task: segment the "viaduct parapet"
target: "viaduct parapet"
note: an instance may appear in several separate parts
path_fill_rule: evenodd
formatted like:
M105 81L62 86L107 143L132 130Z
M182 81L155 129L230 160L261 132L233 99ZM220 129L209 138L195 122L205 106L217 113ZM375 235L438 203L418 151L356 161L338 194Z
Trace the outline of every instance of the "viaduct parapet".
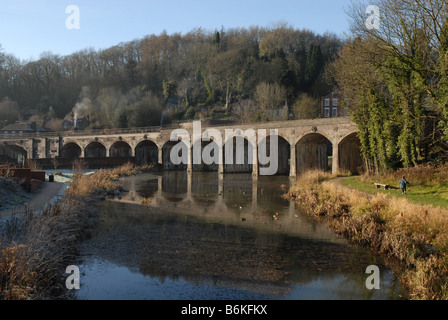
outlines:
M193 122L171 127L155 127L147 128L64 132L27 135L0 133L0 156L13 161L24 161L22 159L55 161L61 163L68 163L78 159L83 159L92 163L115 163L125 159L140 164L155 163L161 165L166 170L209 171L217 171L221 173L230 173L249 172L258 176L261 165L258 159L258 145L250 142L246 135L253 131L258 142L259 130L266 130L268 145L270 140L271 130L277 130L278 146L278 174L295 176L306 170L314 168L325 170L331 170L334 174L343 171L357 172L362 163L357 135L358 127L350 118L332 118L328 119L302 120L224 126L210 126L202 125L202 132L212 128L220 132L223 140L220 155L225 156L223 150L228 143L235 143L235 137L241 136L244 140L244 159L223 160L221 164L193 164L191 160L186 164L173 164L169 156L172 148L182 141L170 141L173 130L182 129L190 134L191 142L185 157L192 157L194 145L200 144L200 150L206 148L213 140L207 142L193 134ZM234 135L226 140L226 131L233 130ZM237 152L233 152L234 157L238 157Z

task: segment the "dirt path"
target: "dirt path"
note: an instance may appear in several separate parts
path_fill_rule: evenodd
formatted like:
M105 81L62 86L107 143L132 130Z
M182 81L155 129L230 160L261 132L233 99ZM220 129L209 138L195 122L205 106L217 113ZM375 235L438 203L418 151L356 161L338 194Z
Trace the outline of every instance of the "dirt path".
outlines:
M374 194L359 190L343 185L342 182L344 180L349 178L351 177L340 177L329 180L328 181L328 182L336 184L351 190L356 191L371 199L372 198L376 195Z
M17 207L7 209L0 212L0 218L6 217L24 210L26 206L34 211L38 211L43 209L50 203L55 200L58 196L62 195L63 191L65 190L66 184L59 182L45 182L36 192L32 194L30 198L26 203L15 206Z

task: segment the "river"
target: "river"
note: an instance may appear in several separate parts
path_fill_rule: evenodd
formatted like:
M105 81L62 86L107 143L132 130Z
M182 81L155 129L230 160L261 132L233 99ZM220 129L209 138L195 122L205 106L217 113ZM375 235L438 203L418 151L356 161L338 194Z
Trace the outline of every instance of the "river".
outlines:
M386 300L400 299L403 295L399 277L389 269L381 258L360 247L352 245L332 232L326 224L306 215L294 204L282 198L292 183L288 177L259 177L254 179L249 175L206 173L166 172L162 174L144 174L122 179L126 193L98 204L100 221L91 238L85 242L82 248L81 279L81 288L76 293L76 298L83 300L324 300L354 299L359 300L377 299ZM369 290L366 286L366 270L371 264L380 268L380 290Z

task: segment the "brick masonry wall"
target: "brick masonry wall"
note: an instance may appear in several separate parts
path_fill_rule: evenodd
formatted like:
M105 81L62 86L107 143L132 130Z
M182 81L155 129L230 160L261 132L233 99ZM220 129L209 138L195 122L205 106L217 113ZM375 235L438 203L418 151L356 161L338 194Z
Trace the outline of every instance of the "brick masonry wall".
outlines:
M32 171L31 174L31 180L38 180L40 181L45 182L45 172L41 171Z
M37 190L41 185L41 184L45 182L45 172L41 171L33 171L30 169L24 169L10 168L6 166L0 166L0 177L6 177L16 179L20 181L21 183L28 191L33 192Z

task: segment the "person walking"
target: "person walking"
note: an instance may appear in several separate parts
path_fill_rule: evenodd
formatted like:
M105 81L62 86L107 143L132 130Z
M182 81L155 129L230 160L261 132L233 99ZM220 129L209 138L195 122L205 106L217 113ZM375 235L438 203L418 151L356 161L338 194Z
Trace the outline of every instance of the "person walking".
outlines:
M406 194L407 192L407 184L409 184L409 183L405 178L405 177L404 175L400 181L399 180L401 191L402 189L402 194Z

